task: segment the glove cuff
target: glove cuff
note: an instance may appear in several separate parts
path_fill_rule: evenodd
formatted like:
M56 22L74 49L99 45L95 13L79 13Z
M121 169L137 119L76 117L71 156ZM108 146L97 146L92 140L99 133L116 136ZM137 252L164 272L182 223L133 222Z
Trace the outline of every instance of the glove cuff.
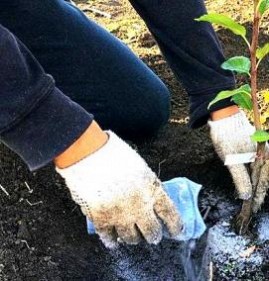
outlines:
M111 131L105 131L109 137L107 143L101 148L70 167L60 169L56 166L56 170L62 177L66 178L66 182L69 187L74 186L80 189L89 189L89 185L92 190L102 182L104 186L109 186L117 183L117 181L122 180L122 175L126 171L135 170L136 172L135 178L142 181L146 170L147 174L146 178L153 178L153 172L150 171L145 161L138 155L139 154L114 133ZM84 182L90 178L92 184ZM115 180L112 184L111 179ZM103 175L105 170L106 176ZM78 180L81 184L77 184ZM149 174L152 174L150 177Z
M107 134L108 138L107 142L99 149L83 158L72 165L67 167L61 168L58 165L55 170L61 174L62 174L69 170L76 170L78 167L80 170L80 166L87 162L91 162L95 160L96 159L99 161L108 156L113 151L122 151L122 145L127 146L129 145L125 143L116 135L116 134L111 131L103 131Z
M94 208L100 204L106 205L111 204L111 197L120 200L129 196L129 194L142 187L152 185L156 180L156 176L149 168L145 161L126 143L111 131L106 131L109 137L108 141L103 147L75 164L69 167L62 169L56 167L56 171L64 178L67 186L71 192L72 198L90 214L90 207ZM121 188L123 187L130 187L128 188Z
M229 134L233 133L232 130L243 130L247 133L253 134L254 130L253 126L250 124L248 119L245 113L241 110L239 112L231 116L215 121L208 121L208 124L211 130L211 131L218 132L224 134L229 133Z

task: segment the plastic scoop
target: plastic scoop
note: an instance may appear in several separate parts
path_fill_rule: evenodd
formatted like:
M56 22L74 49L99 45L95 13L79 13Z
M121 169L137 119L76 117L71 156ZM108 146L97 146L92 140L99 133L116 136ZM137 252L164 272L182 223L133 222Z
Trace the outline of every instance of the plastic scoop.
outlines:
M182 241L187 241L191 239L199 239L206 230L206 226L200 213L198 206L198 196L202 186L193 182L186 178L175 178L165 182L163 182L163 188L174 203L180 215L181 219L183 223L183 230L179 236L175 238L175 240ZM87 218L87 229L89 234L95 234L95 229L93 223ZM166 238L170 238L168 233L164 226L164 235Z

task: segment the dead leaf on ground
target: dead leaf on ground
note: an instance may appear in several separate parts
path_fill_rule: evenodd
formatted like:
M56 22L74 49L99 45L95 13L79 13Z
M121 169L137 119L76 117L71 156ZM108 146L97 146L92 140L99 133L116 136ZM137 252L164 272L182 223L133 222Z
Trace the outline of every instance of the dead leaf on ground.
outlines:
M239 254L241 256L239 257L245 258L249 258L253 253L256 249L256 248L255 244L254 246L252 246L246 249L246 250Z

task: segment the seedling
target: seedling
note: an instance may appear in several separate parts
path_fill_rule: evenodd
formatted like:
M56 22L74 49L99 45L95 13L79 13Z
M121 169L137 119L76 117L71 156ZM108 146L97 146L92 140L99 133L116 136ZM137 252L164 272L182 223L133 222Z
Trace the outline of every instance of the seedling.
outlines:
M258 167L262 167L266 161L265 156L265 149L266 143L269 139L269 133L263 128L266 120L269 116L268 112L262 115L259 109L258 102L258 96L263 95L264 101L269 104L269 92L263 91L259 91L257 87L257 74L258 68L261 62L269 53L269 43L268 43L259 48L259 33L262 20L265 14L269 9L269 0L254 0L253 3L254 10L252 35L251 42L248 41L246 28L232 19L224 15L215 13L204 15L195 20L219 25L231 31L236 35L241 37L247 46L249 53L249 57L241 56L237 56L230 58L221 65L222 68L240 75L244 75L250 79L250 84L245 84L236 89L222 91L209 103L209 108L214 104L224 99L230 98L233 102L243 109L249 111L253 118L254 125L256 129L255 133L251 137L250 135L252 141L257 143L257 157L253 165L257 165ZM236 229L241 235L247 232L249 223L251 219L253 199L256 192L257 183L253 184L253 191L252 198L243 202L242 209L236 220Z

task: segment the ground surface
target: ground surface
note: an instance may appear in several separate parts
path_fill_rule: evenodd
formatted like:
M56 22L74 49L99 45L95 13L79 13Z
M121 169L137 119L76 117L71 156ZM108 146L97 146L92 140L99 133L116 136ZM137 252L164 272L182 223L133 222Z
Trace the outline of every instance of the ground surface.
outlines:
M141 245L137 247L123 247L115 252L110 252L103 247L96 236L91 238L86 234L85 219L70 198L62 181L53 171L52 167L47 167L34 174L30 174L23 163L7 149L0 145L0 184L8 191L10 197L0 190L0 281L10 280L15 281L47 280L51 281L70 280L98 280L103 281L122 280L184 280L181 259L182 247L177 243L165 240L158 246ZM153 141L138 148L150 165L160 176L163 180L178 176L185 176L204 185L200 204L203 213L209 205L211 210L207 218L208 226L214 225L220 218L234 213L234 208L228 208L226 202L239 202L234 199L233 185L226 170L215 155L205 129L190 131L186 124L188 113L186 95L161 56L153 39L137 15L126 1L103 0L77 1L79 7L91 17L102 24L131 47L168 85L172 93L172 115L169 126ZM267 262L269 257L263 244L258 250L264 257L262 265L255 269L255 276L241 270L236 264L213 263L214 280L269 280ZM248 25L251 1L211 0L207 4L209 9L227 13ZM225 31L218 30L221 42L225 44L226 55L238 54L241 42ZM262 67L262 88L268 87L268 60ZM104 17L92 12L91 7L110 14L112 18ZM268 28L266 25L262 32L262 40L266 40ZM237 266L240 272L234 277ZM27 185L33 190L28 190Z

